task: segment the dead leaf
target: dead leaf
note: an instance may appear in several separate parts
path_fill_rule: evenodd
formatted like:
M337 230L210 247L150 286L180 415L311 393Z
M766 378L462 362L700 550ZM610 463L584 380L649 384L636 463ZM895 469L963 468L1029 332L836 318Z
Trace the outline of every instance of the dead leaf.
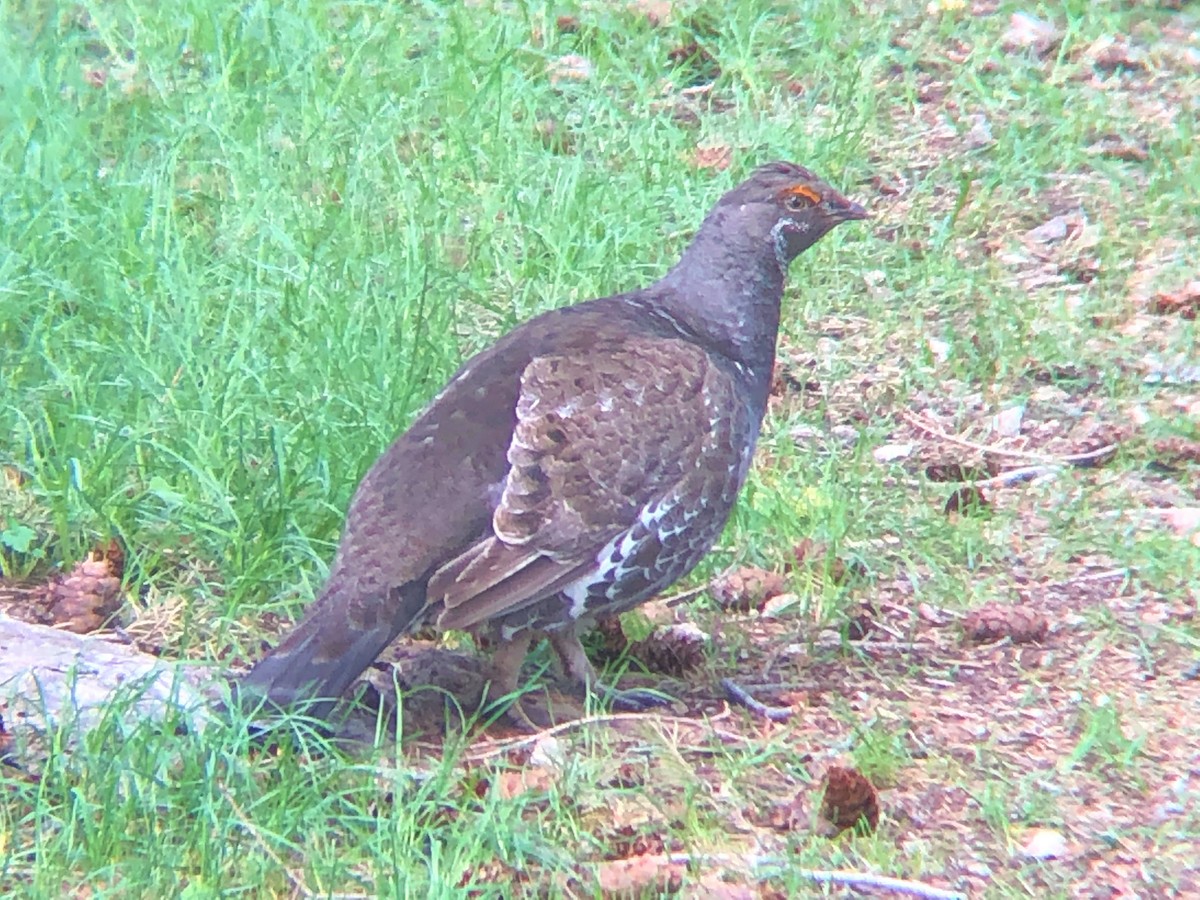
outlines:
M1028 13L1018 12L1011 15L1009 25L1002 39L1002 45L1007 50L1031 50L1040 57L1045 55L1061 41L1061 32L1055 25Z
M993 603L988 603L968 613L963 622L964 637L969 641L977 643L991 643L1007 638L1017 644L1041 641L1048 634L1048 622L1045 616L1027 607Z
M848 617L846 629L846 639L852 641L860 641L865 639L874 629L878 612L869 601L863 601Z
M549 62L548 73L551 84L557 85L565 81L584 81L590 79L594 73L594 65L586 58L576 54L567 54Z
M832 837L863 822L868 831L874 831L878 825L880 812L877 792L869 780L856 769L831 765L825 776L819 815L823 825L822 834Z
M971 515L977 515L987 510L990 506L990 502L982 489L973 485L966 485L955 490L948 498L944 507L944 512L948 515L954 514Z
M1200 464L1200 440L1193 440L1180 437L1156 440L1153 444L1153 449L1157 464L1168 467L1193 463Z
M1163 517L1176 536L1189 539L1195 546L1200 547L1200 507L1178 507L1161 510Z
M601 862L596 869L597 886L602 897L637 897L649 892L661 892L674 893L680 891L686 869L682 863L673 863L669 856L661 854L644 854L627 858Z
M802 360L788 359L778 359L774 368L770 393L772 397L782 397L792 393L813 393L821 390L821 382L812 376L813 365ZM797 428L793 435L801 429Z
M930 604L922 602L917 605L917 613L919 618L923 621L935 626L944 626L949 620L945 613Z
M673 4L668 0L633 0L629 4L630 9L646 18L650 25L657 27L669 23L673 10Z
M553 771L531 765L518 768L506 769L498 773L491 783L492 790L502 799L509 800L525 794L546 794L554 787L558 780L558 775Z
M1148 312L1159 315L1177 315L1186 320L1195 320L1200 312L1200 280L1191 280L1175 291L1161 291L1149 301Z
M1132 46L1126 37L1105 35L1098 38L1084 53L1084 57L1093 67L1102 72L1109 73L1120 71L1137 71L1146 69L1145 53L1139 49Z
M747 809L746 816L752 823L783 833L791 832L803 828L809 820L805 793L801 791L781 803L765 804Z
M715 57L696 41L692 40L667 52L667 59L675 68L677 75L682 74L685 85L690 87L711 84L721 75L721 69Z
M824 574L824 568L828 559L828 576L833 584L841 584L851 575L860 576L866 574L866 569L860 561L853 560L848 564L836 556L831 559L830 548L824 543L805 538L795 544L792 550L792 558L796 564L807 565L818 574ZM791 570L791 564L785 564L785 572Z
M536 131L544 147L551 152L560 155L568 155L574 152L576 143L576 134L572 129L563 125L556 118L545 118L537 122Z
M723 171L729 168L732 161L732 150L728 145L719 144L706 146L698 146L692 151L689 161L694 168L701 170L708 170Z
M739 612L761 611L768 600L787 591L787 582L783 575L753 566L744 566L726 572L714 578L709 587L709 592L724 610Z
M1087 147L1085 152L1094 156L1099 156L1133 162L1141 162L1148 159L1148 152L1143 142L1128 140L1114 134L1104 136Z
M925 468L925 475L928 480L935 482L967 482L981 480L990 477L990 473L982 467L947 461L947 462L932 463Z
M719 873L709 872L699 876L698 881L694 886L690 886L685 895L688 900L771 900L770 896L762 893L755 889L745 884L726 881Z

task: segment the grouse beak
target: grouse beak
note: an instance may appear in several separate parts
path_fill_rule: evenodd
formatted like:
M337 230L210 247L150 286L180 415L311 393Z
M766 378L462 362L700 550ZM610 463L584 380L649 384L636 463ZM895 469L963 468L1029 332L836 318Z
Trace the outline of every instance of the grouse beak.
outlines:
M857 203L848 199L838 193L834 193L825 199L824 204L830 216L838 222L867 219L871 216L864 207Z

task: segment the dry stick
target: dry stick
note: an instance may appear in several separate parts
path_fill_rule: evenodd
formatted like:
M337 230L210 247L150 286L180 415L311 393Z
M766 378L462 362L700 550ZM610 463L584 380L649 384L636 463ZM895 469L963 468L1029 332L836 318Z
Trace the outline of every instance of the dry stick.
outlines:
M793 710L788 707L777 707L769 706L753 697L749 692L729 678L722 678L720 683L728 700L732 703L743 707L755 714L775 722L785 722L791 717Z
M487 748L462 755L464 760L470 762L478 762L495 757L566 731L592 724L605 724L622 721L633 720L646 723L681 724L696 727L701 727L729 716L729 711L727 707L723 712L704 720L699 720L685 717L648 715L640 712L626 712L595 714L564 722L530 735L505 740ZM711 729L715 734L722 735L731 734L717 729Z
M968 900L965 893L940 888L920 882L905 879L847 871L799 870L801 876L816 883L885 890L929 900Z
M702 593L708 589L709 585L705 584L686 590L677 593L669 597L663 598L661 602L669 608L673 608L685 602Z
M989 478L968 482L972 487L979 488L1002 487L1010 487L1048 475L1055 474L1062 470L1063 465L1036 465L1010 470Z
M988 454L1031 460L1043 463L1055 463L1076 466L1085 466L1096 463L1119 448L1119 444L1113 443L1089 452L1059 456L1003 448L981 444L951 434L911 413L903 412L903 417L912 425L930 435L954 444Z
M932 900L967 900L966 893L939 888L922 882L879 875L841 870L816 870L792 868L790 862L783 857L771 856L754 856L742 858L729 854L696 854L677 853L668 855L667 860L670 864L685 865L700 863L724 865L749 863L752 869L787 866L788 871L815 883L884 890Z

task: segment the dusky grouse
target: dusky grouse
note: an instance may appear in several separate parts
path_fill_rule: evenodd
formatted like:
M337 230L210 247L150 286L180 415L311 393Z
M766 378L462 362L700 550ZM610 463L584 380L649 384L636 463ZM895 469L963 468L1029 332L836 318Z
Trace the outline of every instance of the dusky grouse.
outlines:
M599 616L621 612L644 602L692 569L717 540L747 474L767 403L786 271L794 258L841 222L865 218L866 212L802 166L780 162L761 167L717 202L678 263L658 282L643 289L551 311L526 322L465 363L413 423L372 466L356 490L329 579L301 622L241 680L238 694L285 708L303 701L310 716L327 717L334 702L398 635L425 626L482 633L494 642L491 697L516 693L522 663L533 639L545 635L578 688L596 687L595 674L580 645L579 631ZM629 691L611 695L618 706L642 706L644 693Z

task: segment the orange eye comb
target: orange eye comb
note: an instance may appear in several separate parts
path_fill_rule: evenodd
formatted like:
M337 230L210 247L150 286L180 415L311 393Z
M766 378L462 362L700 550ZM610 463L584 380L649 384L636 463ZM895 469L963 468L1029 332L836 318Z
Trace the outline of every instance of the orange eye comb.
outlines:
M815 205L821 203L821 197L816 191L809 187L804 185L797 185L783 190L784 196L797 196L805 199Z

